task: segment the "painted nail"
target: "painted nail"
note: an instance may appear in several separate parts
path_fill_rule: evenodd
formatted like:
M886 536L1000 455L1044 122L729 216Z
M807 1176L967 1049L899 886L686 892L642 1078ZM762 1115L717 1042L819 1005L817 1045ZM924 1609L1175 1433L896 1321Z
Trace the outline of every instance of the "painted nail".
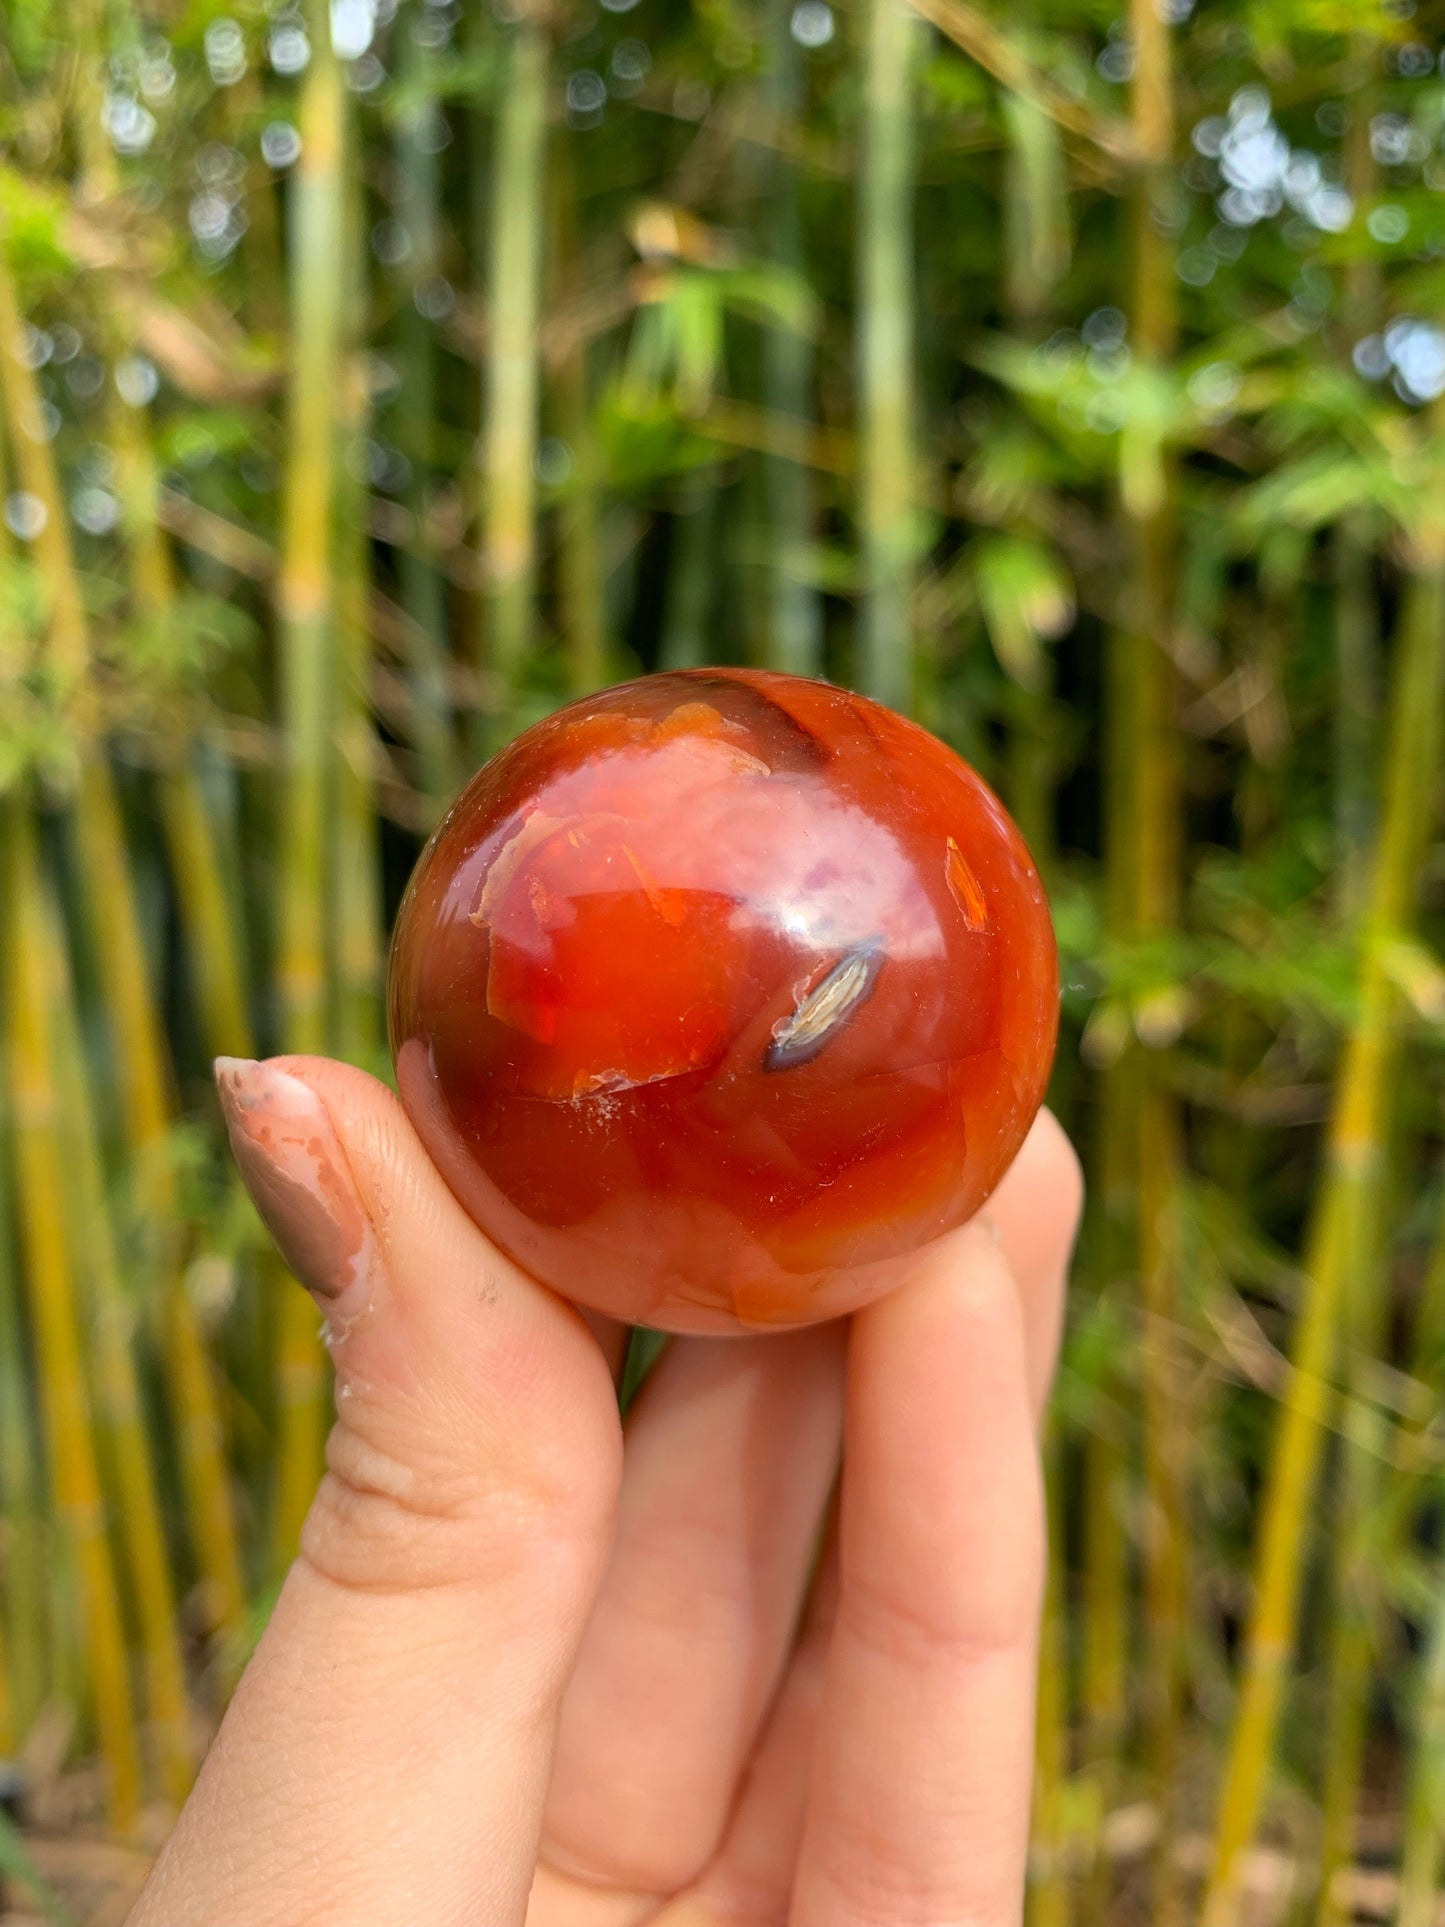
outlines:
M355 1189L345 1156L325 1106L305 1083L273 1063L218 1057L213 1070L236 1161L258 1211L290 1268L326 1309L350 1314L364 1309L370 1292L376 1248L371 1226Z

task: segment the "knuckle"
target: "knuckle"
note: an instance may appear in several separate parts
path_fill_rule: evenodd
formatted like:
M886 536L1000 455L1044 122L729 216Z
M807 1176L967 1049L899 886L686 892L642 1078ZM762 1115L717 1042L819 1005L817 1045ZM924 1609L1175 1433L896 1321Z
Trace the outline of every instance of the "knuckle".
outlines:
M341 1587L366 1592L419 1591L446 1587L487 1588L508 1581L563 1588L586 1583L607 1536L616 1487L599 1464L577 1466L515 1451L499 1454L485 1467L455 1457L430 1461L389 1444L380 1428L346 1418L333 1429L327 1445L327 1469L304 1525L300 1550L312 1566Z

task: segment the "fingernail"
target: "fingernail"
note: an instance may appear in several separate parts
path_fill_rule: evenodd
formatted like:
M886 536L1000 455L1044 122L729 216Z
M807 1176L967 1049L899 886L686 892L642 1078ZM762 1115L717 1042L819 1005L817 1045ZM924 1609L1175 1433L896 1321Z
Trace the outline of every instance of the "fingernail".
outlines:
M370 1290L376 1239L355 1190L346 1159L325 1106L304 1082L273 1063L218 1057L213 1070L236 1162L258 1211L291 1270L325 1307L350 1313L363 1309Z

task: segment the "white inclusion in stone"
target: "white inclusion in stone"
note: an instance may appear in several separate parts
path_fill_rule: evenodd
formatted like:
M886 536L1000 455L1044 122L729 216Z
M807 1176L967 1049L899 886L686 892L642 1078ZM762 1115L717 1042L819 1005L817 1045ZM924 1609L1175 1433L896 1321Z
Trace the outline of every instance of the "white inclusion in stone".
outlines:
M871 992L882 962L882 951L872 947L854 951L831 969L813 988L807 990L793 1011L773 1027L772 1040L765 1057L766 1069L778 1070L806 1062L817 1054L833 1033Z

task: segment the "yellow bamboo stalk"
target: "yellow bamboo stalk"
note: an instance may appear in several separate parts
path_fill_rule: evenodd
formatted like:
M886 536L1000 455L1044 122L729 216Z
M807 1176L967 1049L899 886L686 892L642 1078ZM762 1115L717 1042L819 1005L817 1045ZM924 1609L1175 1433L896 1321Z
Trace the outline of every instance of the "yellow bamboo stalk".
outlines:
M161 1241L161 1312L171 1407L187 1498L188 1522L203 1581L207 1622L219 1632L240 1623L245 1600L218 1393L199 1318L186 1290L175 1238L177 1210L174 1176L167 1160L167 1142L175 1105L167 1054L154 1002L122 823L109 764L98 749L85 758L77 798L78 844L87 910L96 921L96 949L102 960L101 989L120 1070L126 1138L143 1195L165 1235Z
M915 499L914 448L913 132L917 118L912 78L923 31L905 0L869 0L866 7L862 156L858 206L857 373L859 396L859 535L861 586L856 676L859 686L879 700L906 711L912 703L911 555Z
M442 164L432 134L441 106L436 92L437 62L434 51L403 22L401 58L405 106L396 118L394 155L398 184L397 209L409 241L407 268L411 294L400 317L401 385L394 409L413 463L406 499L415 519L413 535L397 556L399 598L412 623L410 685L419 781L432 820L438 819L458 787L459 768L452 719L447 589L431 525L431 502L438 471L438 425L436 348L433 325L417 306L417 296L442 267Z
M1155 1916L1167 1919L1174 1910L1172 1832L1180 1739L1188 1585L1186 1561L1188 1436L1184 1382L1178 1354L1178 1289L1172 1218L1180 1162L1177 1107L1156 1058L1139 1050L1133 1073L1133 1163L1138 1187L1137 1260L1140 1284L1145 1516L1145 1720L1152 1779L1163 1819L1156 1856ZM1130 618L1117 639L1135 743L1126 832L1131 846L1128 930L1137 939L1176 928L1179 911L1180 784L1174 670L1167 644L1173 626L1177 536L1168 468L1161 448L1130 451L1126 437L1121 456L1121 495L1133 553ZM1131 334L1134 351L1144 365L1163 370L1175 350L1176 324L1172 250L1156 214L1171 185L1175 124L1168 16L1151 0L1131 0L1130 20L1134 59L1130 119L1139 165L1131 209L1133 232Z
M1067 1865L1068 1715L1068 1679L1064 1577L1066 1569L1059 1514L1060 1455L1057 1438L1052 1426L1043 1448L1049 1506L1049 1554L1041 1625L1036 1712L1035 1772L1030 1876L1027 1913L1028 1927L1071 1927L1072 1901Z
M1442 1838L1442 1815L1445 1811L1445 1585L1437 1586L1436 1607L1432 1619L1407 1794L1397 1927L1433 1927L1438 1918Z
M1336 895L1342 925L1354 928L1365 911L1375 803L1374 741L1378 727L1379 620L1369 513L1358 510L1343 517L1333 532L1335 650L1338 687L1334 708L1335 752L1335 809L1337 838ZM1342 145L1344 185L1357 206L1371 206L1379 187L1379 168L1371 145L1382 46L1375 36L1362 32L1354 37L1350 60L1349 123ZM1342 321L1349 340L1358 340L1379 324L1383 265L1377 249L1359 249L1345 261L1342 276Z
M338 787L334 876L337 980L336 1047L344 1058L379 1068L384 957L379 846L373 775L379 748L371 710L371 549L363 491L342 470L337 527L337 711ZM347 265L353 284L349 307L352 319L339 386L340 426L344 443L355 447L366 433L370 417L370 394L363 363L367 317L363 244L364 222L360 173L352 168L348 200Z
M25 1353L19 1279L14 1263L10 1095L0 1056L0 1571L4 1592L3 1626L5 1651L0 1657L0 1687L4 1700L0 1755L13 1751L28 1731L44 1697L46 1612L43 1584L45 1566L39 1466L31 1429L32 1387ZM5 435L0 431L0 502L9 495ZM0 519L0 568L11 562L13 553L8 528Z
M12 1662L9 1653L9 1638L3 1617L0 1617L0 1760L8 1759L15 1753L20 1732L11 1689Z
M1311 1503L1333 1391L1331 1379L1353 1262L1374 1218L1384 1157L1386 1106L1400 1053L1399 1000L1384 954L1410 916L1416 888L1419 844L1434 796L1441 709L1445 701L1445 533L1433 519L1417 538L1418 563L1407 587L1385 752L1383 809L1372 873L1358 1016L1345 1041L1327 1136L1323 1171L1303 1260L1304 1295L1294 1335L1289 1383L1273 1440L1256 1543L1254 1600L1245 1644L1241 1685L1216 1829L1212 1872L1204 1900L1203 1927L1231 1927L1237 1917L1241 1862L1254 1836L1272 1762L1296 1631Z
M284 1041L291 1050L319 1053L330 1045L329 957L333 952L327 828L336 770L336 592L334 548L338 422L337 385L344 343L345 249L345 88L332 45L327 7L310 5L312 55L301 90L298 119L303 151L291 187L289 258L292 340L286 435L286 474L281 556L276 587L286 765L279 977ZM314 1311L305 1295L285 1284L277 1315L278 1455L272 1534L272 1560L277 1570L289 1562L320 1474L328 1408L328 1371Z
M1371 1675L1384 1607L1375 1523L1385 1481L1389 1424L1362 1381L1385 1340L1387 1245L1377 1196L1367 1222L1353 1226L1359 1248L1349 1257L1345 1315L1350 1385L1340 1446L1331 1567L1332 1606L1327 1677L1316 1927L1344 1927L1347 1910L1341 1873L1354 1859L1359 1786L1369 1725ZM1371 522L1368 511L1344 516L1333 532L1335 583L1334 801L1337 844L1335 897L1342 928L1356 929L1367 913L1371 846L1376 805L1375 739L1378 726L1379 629ZM1351 48L1350 124L1343 145L1345 185L1357 205L1370 205L1380 182L1371 136L1380 48L1372 36L1360 34ZM1375 251L1362 251L1343 271L1343 309L1352 340L1378 323L1381 297L1381 263Z
M30 1312L37 1348L56 1514L69 1542L79 1581L86 1663L106 1781L110 1822L119 1832L131 1832L138 1820L141 1785L140 1763L117 1584L106 1532L66 1222L64 1155L51 1049L45 1019L47 988L44 975L45 913L32 829L23 801L13 796L6 807L6 936L5 1021L12 1092L16 1181Z
M175 1105L166 1049L154 1003L129 861L111 770L102 746L92 743L83 756L75 803L77 838L88 910L98 921L96 951L119 1081L127 1141L158 1222L167 1225L174 1219L174 1191L163 1151ZM216 1625L231 1624L241 1613L243 1596L217 1397L195 1311L174 1272L162 1281L167 1363L186 1483L190 1524ZM83 680L90 653L84 605L69 539L65 504L52 448L39 432L39 394L22 352L22 323L0 233L0 389L24 481L44 511L36 558L47 580L50 603L47 647L51 659L73 678L78 688L78 719L83 730L87 719Z
M195 980L204 1037L212 1055L253 1056L253 1033L241 967L242 941L214 826L191 755L191 745L184 745L179 753L185 760L161 772L159 779L162 820L187 942L187 961Z
M1437 1578L1434 1609L1429 1624L1421 1687L1416 1696L1416 1715L1409 1763L1400 1861L1401 1875L1397 1927L1433 1927L1437 1919L1442 1850L1445 1846L1445 1685L1445 1584ZM1445 1297L1445 1214L1442 1210L1424 1283L1414 1339L1414 1352L1421 1365L1438 1375Z
M54 902L41 903L42 972L56 1065L56 1086L69 1187L72 1267L87 1279L87 1344L98 1427L107 1443L119 1516L118 1535L134 1603L145 1670L150 1735L165 1795L177 1809L188 1794L194 1770L189 1708L168 1551L132 1345L133 1317L121 1278L106 1195L96 1121L84 1063L68 955L57 924Z
M70 541L68 521L55 476L53 456L43 428L39 389L26 360L24 325L10 268L4 212L0 209L0 399L9 424L16 476L22 489L34 498L43 512L33 543L35 562L48 598L50 656L56 671L72 684L80 682L88 665L86 618Z
M551 388L557 427L572 453L573 471L559 511L558 567L564 622L568 693L575 696L585 695L606 682L610 657L600 536L600 459L588 406L586 341L574 337L552 370ZM552 268L558 304L579 295L575 206L577 193L569 143L556 142L551 167L551 226L556 253Z
M500 678L508 711L500 720L503 734L511 728L516 685L527 663L534 637L535 511L534 462L537 436L539 374L537 344L541 289L549 53L546 27L530 7L506 32L505 78L500 99L490 202L491 238L488 278L489 327L485 375L485 421L481 444L481 559L483 576L484 662Z
M1111 1374L1098 1389L1097 1410L1084 1444L1083 1618L1080 1673L1081 1773L1089 1794L1089 1879L1083 1899L1087 1919L1098 1924L1112 1918L1111 1867L1103 1851L1102 1826L1118 1794L1128 1719L1128 1682L1131 1656L1130 1547L1127 1526L1130 1480L1128 1454L1110 1405L1121 1406L1122 1374ZM1122 1240L1128 1221L1116 1193L1119 1161L1117 1071L1105 1085L1098 1210L1105 1257L1099 1269L1106 1290L1117 1277Z

